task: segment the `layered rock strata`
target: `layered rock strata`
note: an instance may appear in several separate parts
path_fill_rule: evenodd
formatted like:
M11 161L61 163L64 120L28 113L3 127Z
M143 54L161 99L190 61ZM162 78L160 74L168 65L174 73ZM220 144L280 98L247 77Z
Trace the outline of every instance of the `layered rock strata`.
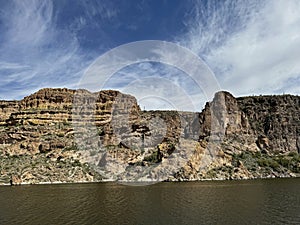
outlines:
M300 172L300 97L291 95L271 96L233 97L229 92L217 92L212 102L206 104L202 112L150 111L141 111L134 97L115 91L109 90L92 93L85 90L71 90L65 89L43 89L19 101L0 101L0 183L80 182L89 181L99 181L107 179L127 181L188 180L217 179L243 179L273 177L289 177L298 176Z

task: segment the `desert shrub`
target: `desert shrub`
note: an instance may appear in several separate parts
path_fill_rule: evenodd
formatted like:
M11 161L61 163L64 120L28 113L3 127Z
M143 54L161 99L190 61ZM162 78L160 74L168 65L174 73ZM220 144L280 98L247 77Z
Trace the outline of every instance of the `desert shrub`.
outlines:
M154 163L157 163L161 161L160 159L159 161L159 157L158 152L159 151L154 152L150 155L146 156L143 161Z
M257 161L259 166L264 167L269 167L275 170L279 170L280 169L280 165L277 161L270 157L271 158L262 158L257 160L259 161Z
M79 150L77 145L74 143L70 146L68 146L63 149L63 151L78 151Z
M283 156L281 156L277 158L277 162L282 166L288 168L290 163L290 160L287 158Z
M288 156L295 158L298 158L299 154L296 152L290 152L289 151Z
M81 165L80 161L76 159L75 161L74 159L74 162L72 164L73 167L77 167L76 166L80 167Z

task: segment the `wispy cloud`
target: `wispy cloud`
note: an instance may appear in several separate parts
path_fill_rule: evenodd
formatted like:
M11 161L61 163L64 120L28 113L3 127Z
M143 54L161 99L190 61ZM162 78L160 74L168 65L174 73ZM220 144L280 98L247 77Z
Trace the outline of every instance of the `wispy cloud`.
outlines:
M0 98L13 99L23 97L43 87L74 87L88 65L92 62L93 54L88 52L81 48L76 31L80 30L92 16L102 15L100 19L94 23L101 22L101 18L111 18L117 13L112 10L106 9L101 4L95 5L88 10L84 10L83 17L76 17L65 26L61 26L62 18L57 18L65 13L60 11L61 7L55 7L54 2L48 1L29 0L27 1L11 1L1 5L0 16L1 39L0 50L0 76L1 80L0 89ZM75 23L77 23L77 30L73 28ZM87 6L83 4L79 8Z
M65 87L74 88L88 66L100 55L118 43L124 43L128 40L149 39L145 21L140 18L131 17L132 6L124 3L119 5L110 1L84 1L72 2L71 6L69 1L43 1L33 0L21 1L14 0L1 3L0 16L0 98L10 99L23 97L43 87ZM204 60L214 72L222 89L230 90L234 95L271 94L291 93L299 95L300 67L300 2L295 0L261 1L198 1L186 1L185 9L190 9L186 14L184 23L186 27L178 27L176 34L183 32L178 36L170 34L164 36L174 36L173 41L190 49ZM136 92L137 98L141 99L147 95L156 94L161 100L157 101L143 100L147 108L172 108L170 104L162 100L168 98L187 110L192 110L191 106L199 109L207 99L191 79L183 72L171 66L157 63L143 63L127 67L115 74L105 87L122 90L135 95L133 84L146 92ZM141 15L156 16L150 1L137 7ZM170 82L168 87L161 87L166 81ZM151 90L149 78L154 82ZM168 12L164 12L164 16L169 16ZM152 92L147 91L147 84ZM125 33L132 29L137 31ZM162 83L157 82L160 78ZM158 33L158 37L163 36Z
M197 111L201 109L206 101L208 100L203 92L203 91L191 77L175 67L155 62L144 62L131 65L124 68L110 77L105 84L102 84L105 89L116 89L135 96L142 108L149 110L160 109L190 111Z
M237 96L259 94L280 94L285 93L300 94L299 84L300 78L300 32L300 1L294 1L231 1L192 1L192 9L187 15L186 25L187 32L173 38L177 43L187 47L204 59L215 73L222 89L228 90ZM131 79L143 79L143 74L149 74L153 77L169 79L170 84L184 89L198 110L206 99L193 83L188 80L185 74L171 67L154 64L143 64L125 71L127 74L119 75L114 87L121 87ZM182 102L183 96L178 93L165 92L166 88L155 88L157 96L169 97L177 95L178 102ZM144 94L138 91L135 95L139 98ZM163 108L157 103L155 107ZM189 105L185 105L186 109L190 109Z
M202 57L210 66L217 76L222 88L231 91L236 95L269 94L291 93L300 94L299 86L300 70L300 1L252 1L248 3L244 1L209 1L206 6L200 1L195 2L195 7L191 18L187 21L188 32L179 38L179 43L188 47Z
M31 1L13 1L3 6L0 16L3 25L2 29L3 33L2 42L0 46L0 74L2 82L0 88L2 98L19 98L32 91L44 86L59 86L63 85L63 74L68 66L70 70L79 69L73 64L80 60L77 55L78 47L76 39L65 32L56 29L53 12L53 6L51 1Z

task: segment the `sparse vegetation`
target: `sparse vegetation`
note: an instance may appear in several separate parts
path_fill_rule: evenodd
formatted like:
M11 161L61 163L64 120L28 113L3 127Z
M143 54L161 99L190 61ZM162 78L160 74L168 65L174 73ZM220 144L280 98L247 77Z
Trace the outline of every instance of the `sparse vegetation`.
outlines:
M238 167L241 161L245 167L250 171L253 171L266 169L278 172L289 171L293 172L294 173L300 173L300 155L295 152L287 154L289 155L283 154L270 155L257 152L244 152L240 154L234 154L232 157L232 165L236 167Z
M208 104L202 113L195 113L171 111L140 111L134 97L124 95L124 101L120 107L127 106L127 101L134 104L129 122L133 126L130 134L124 128L124 137L133 143L138 143L142 138L143 146L137 145L130 148L122 144L117 145L111 120L111 112L117 92L109 91L99 93L95 116L96 129L87 129L83 126L89 121L78 122L81 130L75 130L71 123L72 104L74 92L66 89L44 89L20 101L3 103L0 120L1 124L0 129L0 182L8 181L12 174L18 174L25 182L54 181L60 180L69 182L88 179L100 179L94 167L90 168L88 164L82 164L78 157L96 160L100 150L107 153L105 164L108 168L111 163L128 163L133 167L138 165L146 167L160 162L174 153L175 149L181 150L185 148L180 138L190 139L198 143L198 148L193 144L187 146L194 149L194 153L188 165L181 168L182 173L178 176L184 180L207 178L216 178L237 179L261 177L275 177L300 175L300 157L298 153L289 151L299 151L299 101L299 97L291 96L268 96L235 98L229 93L225 94L226 99L225 103L229 112L225 137L220 146L220 150L209 166L202 175L199 169L200 161L211 135L212 118L209 112L209 107L214 103ZM82 91L84 98L82 116L86 113L91 116L89 100L92 94ZM160 143L157 147L150 148L147 142ZM85 155L80 150L89 150L90 155ZM118 124L112 124L123 129L123 123ZM102 143L111 144L103 147ZM155 126L151 128L149 121ZM219 104L217 99L215 107ZM156 122L152 119L159 118ZM189 124L189 119L194 122Z
M157 151L156 151L151 154L145 157L143 161L149 162L152 163L156 163L161 162L161 156L159 152Z
M9 183L12 175L19 175L23 182L33 183L46 182L56 181L67 182L81 181L85 180L88 181L88 176L94 175L94 180L101 180L101 177L87 164L83 164L77 159L67 158L54 160L49 158L47 154L40 154L33 156L25 155L20 156L16 155L8 156L10 155L0 155L0 182L5 183ZM74 175L71 178L70 175Z

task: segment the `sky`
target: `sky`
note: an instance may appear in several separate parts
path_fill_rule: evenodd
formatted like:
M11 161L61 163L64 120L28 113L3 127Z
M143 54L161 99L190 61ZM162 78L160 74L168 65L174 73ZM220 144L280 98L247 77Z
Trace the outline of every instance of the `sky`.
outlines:
M121 0L76 1L68 0L10 0L12 1L0 0L0 99L20 99L44 87L58 87L77 88L88 69L102 55L118 46L137 41L154 40L171 42L188 49L203 60L215 77L220 90L226 90L237 96L268 94L291 94L300 95L300 1L295 0L259 1L240 1L226 0L222 1L170 0L133 0L129 1ZM206 96L186 73L171 65L155 62L143 62L127 66L117 72L104 84L99 84L99 88L120 90L136 96L142 108L149 109L162 109L199 110L211 96Z

